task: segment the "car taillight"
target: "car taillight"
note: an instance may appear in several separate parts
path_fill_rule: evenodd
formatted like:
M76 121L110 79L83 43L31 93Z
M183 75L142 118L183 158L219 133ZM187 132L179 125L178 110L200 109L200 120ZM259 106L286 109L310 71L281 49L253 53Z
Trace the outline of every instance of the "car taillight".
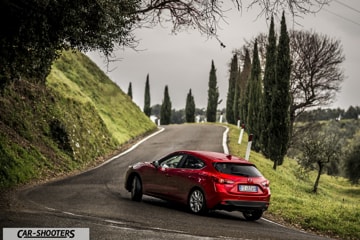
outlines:
M267 180L261 183L263 187L267 187L265 188L269 187L270 182Z
M234 184L235 182L231 180L221 178L213 177L214 182L222 184Z

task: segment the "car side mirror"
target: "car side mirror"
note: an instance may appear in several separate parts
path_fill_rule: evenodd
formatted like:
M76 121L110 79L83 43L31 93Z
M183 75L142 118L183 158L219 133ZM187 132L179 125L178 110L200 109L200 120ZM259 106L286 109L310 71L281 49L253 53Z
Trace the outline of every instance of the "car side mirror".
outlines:
M153 164L155 168L158 168L160 166L159 161L155 160L157 161L153 161Z

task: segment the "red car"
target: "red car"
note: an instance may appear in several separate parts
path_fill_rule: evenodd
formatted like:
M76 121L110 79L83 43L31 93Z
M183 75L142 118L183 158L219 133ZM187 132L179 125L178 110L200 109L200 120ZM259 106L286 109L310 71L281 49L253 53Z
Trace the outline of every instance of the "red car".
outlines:
M171 201L175 201L188 205L190 211L197 214L204 213L208 210L214 210L241 211L246 219L252 221L260 219L264 211L268 209L271 194L268 180L264 178L255 165L245 160L235 156L216 152L200 151L176 151L156 161L150 162L142 162L131 165L126 173L125 187L131 194L131 199L135 201L141 201L143 194Z

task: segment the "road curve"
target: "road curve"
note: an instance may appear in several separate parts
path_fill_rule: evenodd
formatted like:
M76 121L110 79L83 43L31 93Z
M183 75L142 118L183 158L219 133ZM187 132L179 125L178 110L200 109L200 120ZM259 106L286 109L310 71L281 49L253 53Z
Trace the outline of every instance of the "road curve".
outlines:
M221 126L202 124L167 125L164 131L148 139L130 151L107 162L101 166L78 175L22 190L16 193L10 207L1 211L0 216L1 232L3 227L81 227L90 228L90 239L278 239L329 239L323 237L284 227L263 219L253 222L245 221L241 213L233 212L214 211L205 216L198 216L189 213L184 206L145 196L142 202L134 202L130 200L130 194L123 189L125 171L130 164L140 161L152 161L170 152L183 149L202 150L207 150L223 152L222 139L225 128Z

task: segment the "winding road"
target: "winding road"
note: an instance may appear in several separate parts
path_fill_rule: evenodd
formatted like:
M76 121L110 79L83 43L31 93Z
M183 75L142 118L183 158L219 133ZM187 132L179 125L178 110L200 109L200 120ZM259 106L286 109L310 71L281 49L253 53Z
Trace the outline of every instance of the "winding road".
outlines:
M90 239L173 239L285 239L329 239L323 237L288 228L264 219L253 222L245 221L241 213L233 212L214 211L205 216L199 216L189 213L184 206L145 196L142 202L134 202L130 200L130 194L123 188L124 174L130 164L140 161L153 161L170 152L183 149L223 151L223 137L225 127L205 124L168 125L163 130L144 141L135 148L110 160L98 167L75 176L24 189L15 194L14 201L9 208L0 213L1 232L3 227L23 227L90 228Z

